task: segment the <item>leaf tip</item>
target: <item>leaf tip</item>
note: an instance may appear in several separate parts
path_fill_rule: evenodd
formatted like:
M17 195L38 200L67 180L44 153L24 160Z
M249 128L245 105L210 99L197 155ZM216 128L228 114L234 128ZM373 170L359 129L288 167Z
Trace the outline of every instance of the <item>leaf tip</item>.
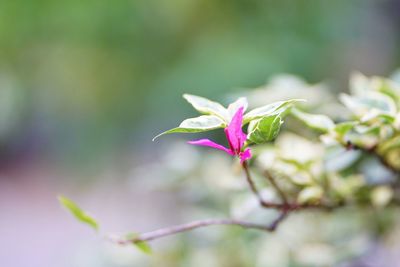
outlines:
M138 237L138 234L136 233L130 233L126 235L126 238L131 241L131 244L135 246L138 249L144 253L148 255L151 255L153 251L152 250L151 246L145 241L136 240L134 239Z
M189 101L189 98L195 96L190 94L185 93L185 94L182 95L182 96L185 100Z
M148 255L151 255L153 252L151 247L147 242L139 241L140 242L135 242L134 244L139 250Z
M176 128L162 132L154 137L152 140L153 142L160 137L166 134L174 132L172 131L176 129Z
M62 195L58 195L57 198L60 204L70 212L77 220L90 226L98 232L99 228L97 221L88 215L74 202L66 197Z

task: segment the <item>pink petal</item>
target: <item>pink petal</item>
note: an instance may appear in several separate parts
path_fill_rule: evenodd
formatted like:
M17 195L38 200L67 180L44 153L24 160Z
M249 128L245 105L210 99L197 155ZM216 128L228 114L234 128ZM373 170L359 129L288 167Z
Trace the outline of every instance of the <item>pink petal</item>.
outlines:
M241 164L242 163L248 159L250 159L252 157L250 148L247 148L247 149L239 154L240 160Z
M193 145L204 146L211 147L217 149L222 150L231 155L235 155L235 153L229 149L208 139L201 139L199 140L189 141L188 143Z
M237 153L239 153L247 137L247 135L243 133L242 128L244 108L240 107L235 114L232 119L227 128L225 128L225 133L227 137L231 149Z

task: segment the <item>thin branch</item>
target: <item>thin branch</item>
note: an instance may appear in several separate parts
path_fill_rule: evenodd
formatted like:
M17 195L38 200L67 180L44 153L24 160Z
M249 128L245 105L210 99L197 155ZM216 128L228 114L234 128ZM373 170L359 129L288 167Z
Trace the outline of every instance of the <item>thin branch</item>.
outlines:
M264 201L261 196L261 195L258 190L251 176L250 171L248 167L247 161L244 161L242 164L242 166L244 170L246 178L247 181L249 185L251 190L256 196L261 204L265 203L264 202Z
M245 173L246 179L249 185L251 190L256 196L259 201L259 202L262 207L269 208L277 209L286 211L299 209L299 205L295 204L290 204L286 202L282 204L278 203L268 202L263 199L255 184L255 183L252 178L248 165L246 161L245 160L242 164Z
M270 183L275 189L277 191L281 198L284 203L284 204L288 204L288 201L286 196L282 189L279 186L276 182L274 178L270 172L269 171L265 171L264 174L264 176L268 179Z
M271 231L277 230L276 229L283 220L289 215L289 211L287 210L283 210L278 218L274 221L273 220L272 224L270 225Z
M228 225L239 226L248 229L252 229L270 232L275 231L280 222L287 216L287 212L283 212L280 216L269 225L265 225L238 220L232 219L209 219L194 221L189 223L168 227L145 233L140 234L134 238L111 238L112 241L117 243L121 245L125 245L138 242L145 241L149 241L176 234L193 230L198 228L216 225Z
M285 211L283 212L295 211L303 209L315 209L330 210L343 206L343 204L342 203L336 204L306 204L290 203L288 202L284 203L280 203L268 202L263 199L256 186L251 176L247 162L246 161L242 163L242 166L245 172L246 178L251 190L256 196L259 201L260 205L265 208L270 208Z
M259 224L235 219L209 219L194 221L189 223L163 228L154 231L143 233L131 238L109 238L114 242L121 245L126 245L145 241L149 241L172 235L193 230L199 228L217 225L228 225L239 226L248 229L252 229L270 232L275 231L279 225L290 213L292 211L303 209L321 209L330 210L342 206L343 204L330 205L324 204L307 204L289 203L284 193L275 182L272 176L268 176L272 185L275 187L281 196L284 203L273 203L264 201L261 196L252 178L246 160L242 165L246 175L246 178L251 190L257 197L261 205L266 208L273 208L281 211L280 216L268 225Z
M252 192L255 194L261 206L266 208L270 208L288 211L289 210L295 210L299 208L299 205L295 204L282 203L278 203L268 202L263 199L254 182L250 173L250 171L248 165L246 161L242 162L242 166L245 172L246 179Z
M349 141L344 145L346 149L351 150L359 150L374 156L378 159L380 163L395 174L400 174L400 170L397 169L393 166L381 155L377 152L377 145L373 146L369 148L362 147L354 144L351 142Z
M176 234L193 230L199 228L217 225L228 225L239 226L248 229L252 229L270 232L275 231L279 225L289 214L292 211L309 208L323 209L330 210L341 206L340 204L331 206L330 205L314 204L305 204L289 203L283 191L279 187L271 176L266 173L267 178L269 179L271 183L276 189L281 196L284 203L271 203L263 200L252 178L246 160L242 165L246 175L246 178L251 190L257 197L261 205L266 208L273 208L281 211L280 216L268 225L259 224L235 219L209 219L194 221L189 223L163 228L153 231L140 234L132 238L109 238L114 242L121 245L126 245L145 241L149 241Z
M245 160L242 164L246 177L248 183L252 192L256 195L262 207L275 209L281 212L277 219L274 220L271 224L267 225L260 224L234 219L208 219L195 221L188 223L164 228L140 234L135 237L126 238L116 237L110 238L111 241L121 245L125 245L158 239L168 236L193 230L199 228L217 225L227 225L238 226L247 229L252 229L269 232L275 231L281 222L293 211L304 209L323 209L329 211L336 208L342 207L345 203L329 204L320 203L318 204L307 204L289 203L285 194L278 185L271 174L267 170L264 174L271 184L281 196L283 203L275 203L264 201L251 176L247 162ZM370 153L374 153L374 151L369 151Z

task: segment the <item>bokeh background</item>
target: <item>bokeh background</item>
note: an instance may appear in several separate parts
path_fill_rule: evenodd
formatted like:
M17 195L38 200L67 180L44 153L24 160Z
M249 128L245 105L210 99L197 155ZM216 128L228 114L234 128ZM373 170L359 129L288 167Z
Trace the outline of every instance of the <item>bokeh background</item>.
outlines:
M257 233L246 234L238 230L214 229L158 241L154 245L156 252L154 257L144 256L132 248L121 248L110 245L85 227L75 222L58 204L56 196L60 193L70 196L98 218L104 232L143 231L224 211L228 196L196 177L217 178L209 165L198 166L203 152L187 147L179 137L166 137L152 143L151 138L161 131L174 126L184 118L195 114L180 96L186 92L224 101L232 94L264 84L267 79L278 73L292 73L303 77L310 83L326 81L333 92L346 91L350 71L358 70L366 74L386 75L400 66L400 2L395 0L343 0L331 1L299 0L264 1L258 0L146 0L97 1L1 0L0 8L0 265L13 267L148 266L297 266L284 261L279 263L279 249L265 250L263 246L254 247L252 240ZM222 165L214 168L220 170L226 165L226 174L231 172L229 160L216 156ZM278 263L267 263L270 258L276 258ZM219 201L207 201L210 194ZM193 177L186 177L190 169Z

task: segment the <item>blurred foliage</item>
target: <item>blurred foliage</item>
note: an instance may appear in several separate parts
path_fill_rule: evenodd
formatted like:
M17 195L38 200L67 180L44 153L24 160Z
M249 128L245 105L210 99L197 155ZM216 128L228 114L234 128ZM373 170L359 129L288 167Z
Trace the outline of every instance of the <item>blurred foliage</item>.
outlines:
M254 146L253 174L265 200L279 203L281 197L261 173L269 172L284 192L289 202L308 203L337 204L346 206L331 212L300 212L293 214L279 227L278 231L270 234L255 233L250 230L219 229L215 230L209 228L187 234L184 253L192 266L196 266L197 256L207 262L207 266L340 266L347 262L352 266L359 266L355 258L365 258L370 252L370 248L379 246L388 251L394 251L399 244L398 221L399 180L398 155L399 148L397 140L399 129L398 123L400 91L396 73L391 79L379 77L368 77L355 72L350 81L350 95L340 97L342 104L334 101L335 97L327 92L320 91L319 86L307 84L295 76L279 76L280 84L290 84L292 92L285 95L286 99L297 97L300 91L305 99L316 97L313 92L328 94L326 98L320 98L320 107L328 99L337 109L328 109L335 122L326 115L311 114L306 112L312 110L316 103L312 101L297 104L299 109L291 108L293 117L310 127L311 131L303 131L290 121L273 145ZM228 161L216 155L205 156L191 172L184 171L183 177L190 177L183 186L185 192L183 200L194 200L195 206L188 204L189 217L211 215L224 217L228 214L234 218L266 222L271 221L276 215L276 211L262 210L240 175L237 161L231 169L227 168ZM260 95L273 95L281 88L276 85L277 78L273 78L272 82L254 91L249 89L246 94L249 99L254 99L260 104ZM275 101L264 97L264 105ZM186 161L192 157L187 154L183 154ZM386 264L393 264L388 261L380 260ZM371 134L371 138L362 138ZM351 112L343 112L346 108ZM188 197L195 195L200 198ZM179 172L174 174L179 178ZM204 178L199 182L198 177Z
M225 158L215 154L204 156L187 147L155 144L149 141L155 134L173 124L189 111L189 105L176 104L181 94L187 92L217 99L230 98L244 91L253 107L288 98L307 98L308 102L300 107L301 111L328 115L336 122L361 119L357 112L352 113L337 102L329 91L346 91L344 84L350 70L357 69L364 73L385 74L399 65L399 6L396 0L345 0L330 1L308 0L249 0L193 0L50 1L2 0L0 4L0 168L12 166L20 170L24 159L39 161L44 158L49 166L71 165L89 168L94 161L96 170L127 162L141 164L134 172L143 186L173 189L178 200L187 205L182 220L207 215L223 215L268 220L273 216L254 211L258 206ZM334 197L373 202L375 209L344 210L335 214L299 214L284 223L277 234L262 235L231 228L212 231L208 229L182 236L165 245L161 244L155 256L149 259L129 251L107 247L95 257L103 262L93 266L329 266L362 254L378 242L379 246L391 247L399 236L397 212L389 207L381 209L394 194L384 186L365 189L365 184L392 181L392 175L376 159L336 147L325 148L318 138L319 134L308 130L297 120L289 117L283 128L289 131L295 129L300 136L283 133L275 143L279 151L294 151L284 145L294 140L303 151L308 168L300 172L288 186L296 195L309 185L311 176L325 177L324 170L337 173L330 176L336 191ZM261 161L254 164L267 164L272 154L287 172L302 167L295 161L297 153L278 153L268 146L260 154ZM246 93L246 89L261 84L275 73L295 73L312 82L331 79L338 82L330 87L325 84L312 85L294 76L276 76L266 85ZM363 175L350 175L348 163L353 164ZM265 187L264 194L271 198L278 197L259 181ZM354 189L361 189L357 198L349 193ZM309 190L302 194L305 199L311 194ZM369 128L371 121L360 123ZM388 138L386 131L378 138ZM312 139L311 144L301 135ZM329 160L316 156L327 155ZM379 121L386 127L389 122Z
M399 184L398 151L400 83L396 80L397 74L392 78L368 77L356 72L351 78L349 95L339 97L342 103L330 103L351 111L333 119L324 114L311 114L313 102L296 102L296 107L286 106L271 109L261 117L252 118L257 122L286 113L287 126L274 142L268 138L259 143L250 144L254 155L250 162L257 187L261 188L261 198L270 203L281 203L282 197L276 188L276 184L282 190L288 203L319 205L329 208L321 210L293 210L274 233L266 233L226 226L213 228L209 227L169 238L157 248L154 256L148 260L130 251L121 251L109 259L113 261L127 253L133 253L126 263L144 266L157 266L162 262L164 266L252 266L274 267L285 266L299 267L306 266L340 266L345 263L357 265L357 258L363 259L370 253L370 249L378 246L388 251L395 250L399 245ZM263 209L242 176L242 171L238 161L230 162L227 156L220 152L209 152L200 158L193 147L170 144L169 148L171 154L166 153L155 166L153 161L143 165L148 176L136 184L145 187L148 182L154 188L175 190L179 202L184 203L184 207L179 213L183 220L190 221L194 218L231 217L235 219L266 223L274 220L279 212L273 209ZM200 97L184 95L186 99L200 112L215 115L220 111L228 117L220 116L229 123L229 108L248 106L244 98L240 98L226 109L217 103ZM312 92L320 89L315 85L308 85L299 78L280 75L279 79L282 84L292 83L293 94L286 98L296 97L299 92ZM245 94L252 100L254 95L270 94L280 88L275 86L277 78L273 78L272 82L254 91L250 90ZM267 123L260 135L270 137L272 130L276 130L274 123ZM296 121L309 126L309 130L301 131L289 124ZM196 130L207 131L213 130L195 123ZM162 172L167 179L160 179L159 175L152 175L152 171L156 173ZM267 107L274 106L270 99L264 98ZM254 113L257 108L245 113L244 117ZM182 132L193 132L183 128L174 128ZM314 94L303 93L305 99ZM338 108L336 112L342 113L343 109ZM336 99L332 94L327 99ZM174 163L180 159L179 165Z

